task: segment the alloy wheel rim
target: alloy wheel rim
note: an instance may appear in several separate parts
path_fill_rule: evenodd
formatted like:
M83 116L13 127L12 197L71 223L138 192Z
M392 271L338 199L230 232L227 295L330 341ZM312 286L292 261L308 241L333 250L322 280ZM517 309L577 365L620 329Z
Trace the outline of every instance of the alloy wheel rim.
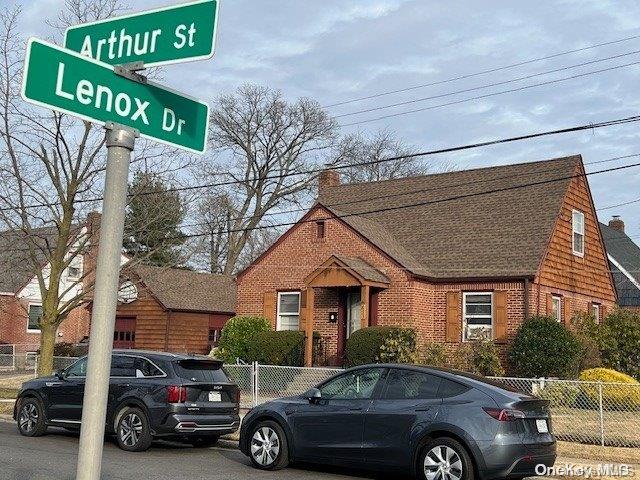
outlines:
M280 441L276 432L272 429L268 427L261 427L255 431L251 441L251 452L252 456L260 465L265 466L271 465L278 457L280 450Z
M130 447L135 446L138 442L143 430L143 426L141 418L136 413L129 413L122 419L120 427L120 438L123 444Z
M35 428L38 421L39 416L37 407L33 403L29 403L22 407L19 420L19 423L21 430L27 433L31 433Z
M424 464L424 472L427 480L461 480L463 475L463 468L461 459L457 452L452 448L444 445L438 445L430 450L425 457Z

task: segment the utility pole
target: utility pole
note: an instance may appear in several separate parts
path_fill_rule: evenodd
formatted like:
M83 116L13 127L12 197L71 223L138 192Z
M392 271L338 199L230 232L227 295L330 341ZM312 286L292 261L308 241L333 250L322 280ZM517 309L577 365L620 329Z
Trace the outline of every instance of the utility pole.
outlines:
M138 134L136 130L109 122L106 127L107 163L103 207L100 229L93 309L91 320L90 337L87 372L83 403L79 450L76 480L99 480L101 469L113 339L118 289L130 160L135 141Z

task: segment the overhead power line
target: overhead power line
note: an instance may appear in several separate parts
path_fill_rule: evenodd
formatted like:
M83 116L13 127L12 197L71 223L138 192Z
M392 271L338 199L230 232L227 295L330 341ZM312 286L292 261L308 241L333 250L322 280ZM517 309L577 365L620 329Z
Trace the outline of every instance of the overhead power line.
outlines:
M396 156L350 164L329 164L323 167L296 172L265 176L260 180L270 180L296 176L313 174L322 172L328 167L335 170L348 169L361 166L372 165L401 160L454 152L501 144L509 143L548 136L581 131L633 123L640 121L640 115L575 126L498 139L431 150L404 155ZM163 190L141 192L135 195L151 195L164 192L180 192L212 188L244 183L248 181L257 180L252 178L243 180L233 180L180 187L174 187ZM60 206L58 202L29 204L25 208L34 208L53 207ZM76 200L77 204L94 203L103 200L102 196L93 198ZM0 211L21 210L17 207L1 207Z
M560 78L500 91L471 97L421 108L381 116L354 122L340 125L341 128L369 123L386 119L398 117L406 115L435 109L455 105L461 104L473 101L525 90L542 86L555 84L604 72L611 71L631 66L639 65L640 61L637 61L605 68L588 72L582 73Z
M458 76L446 79L399 89L391 90L335 103L327 105L324 108L329 108L390 95L411 91L431 86L435 86L482 75L501 71L538 62L585 51L592 49L634 40L640 38L640 34L602 43L600 43L576 49L574 49L531 59L507 65Z
M602 208L598 208L597 211L602 211L620 207L632 204L638 203L640 202L640 198L637 199L617 204L603 207Z
M559 72L620 58L640 53L639 49L634 51L576 64L518 77L511 79L458 90L435 95L379 106L346 113L334 116L334 118L339 118L373 112L396 107L404 106L429 100L447 97L498 86L514 83L533 78Z

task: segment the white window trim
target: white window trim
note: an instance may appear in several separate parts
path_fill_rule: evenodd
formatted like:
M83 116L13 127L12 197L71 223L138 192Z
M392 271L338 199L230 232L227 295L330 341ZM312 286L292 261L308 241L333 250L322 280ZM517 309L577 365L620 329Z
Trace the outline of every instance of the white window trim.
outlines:
M552 295L552 308L551 315L553 315L553 304L557 299L558 303L558 306L556 320L560 323L562 322L563 312L563 298L560 296L556 295Z
M600 324L601 304L597 303L592 303L592 311L589 313L594 314L596 323ZM598 313L594 313L594 311L596 312Z
M35 334L39 334L41 333L41 329L30 329L29 326L29 313L31 306L37 306L42 307L42 303L36 302L29 302L27 306L27 330L26 328L27 333Z
M578 210L574 209L572 211L572 251L573 255L580 257L584 257L585 252L584 251L585 249L586 237L585 233L586 229L585 221L585 217L584 213ZM577 231L575 227L574 216L576 214L582 215L582 231ZM581 234L583 239L582 244L582 251L576 250L575 239L575 233Z
M281 316L298 316L300 319L300 311L301 291L283 291L279 292L278 291L277 302L276 328L277 332L281 330ZM298 312L296 313L288 312L281 315L280 308L280 300L282 295L292 295L295 294L298 296ZM299 329L299 322L298 327Z
M466 315L466 300L468 295L489 295L491 299L491 322L490 326L491 330L491 339L495 338L494 337L494 297L493 292L469 291L471 292L463 292L462 317L462 341L465 342L474 341L478 341L475 339L466 339L466 318L486 318L488 315Z

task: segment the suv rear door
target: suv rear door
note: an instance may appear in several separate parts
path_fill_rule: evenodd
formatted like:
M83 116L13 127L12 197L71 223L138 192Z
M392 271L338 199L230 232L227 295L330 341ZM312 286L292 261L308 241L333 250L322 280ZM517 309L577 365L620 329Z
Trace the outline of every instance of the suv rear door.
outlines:
M181 359L172 363L176 376L182 380L182 386L186 388L186 403L191 413L206 414L233 414L237 412L239 400L239 390L236 384L230 380L222 367L222 362L216 360L200 359Z

